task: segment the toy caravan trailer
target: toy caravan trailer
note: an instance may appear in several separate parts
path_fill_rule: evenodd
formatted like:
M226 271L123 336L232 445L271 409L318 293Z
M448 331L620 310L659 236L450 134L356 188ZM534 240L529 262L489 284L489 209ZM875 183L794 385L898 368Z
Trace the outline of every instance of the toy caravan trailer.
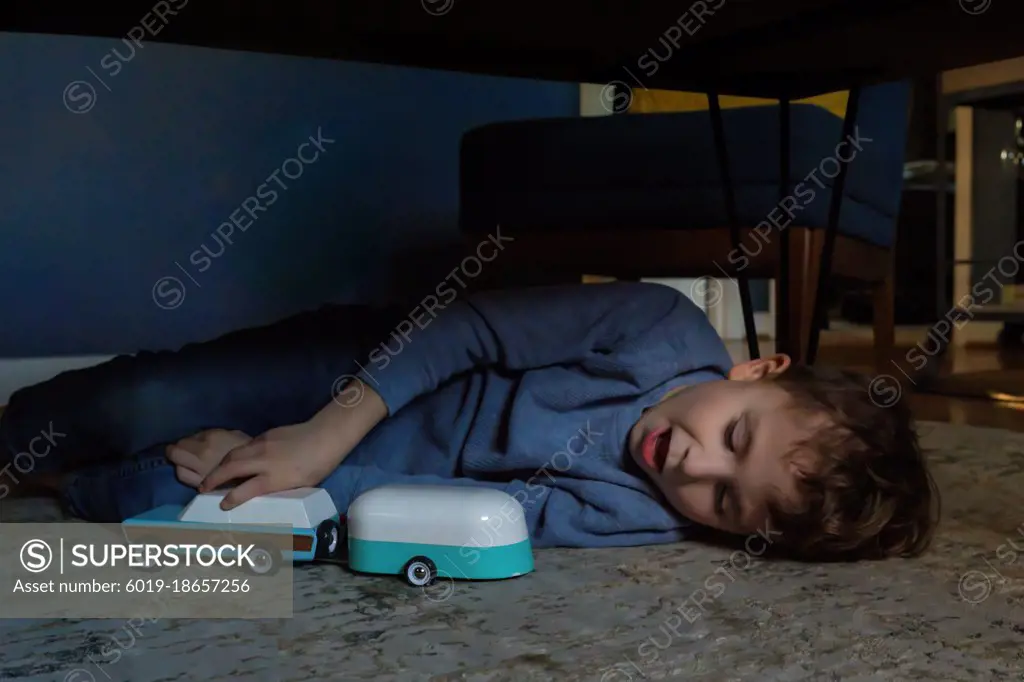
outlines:
M342 545L341 518L328 492L318 488L299 488L256 497L226 512L219 506L228 490L220 490L197 495L188 505L165 505L124 521L122 526L128 542L163 544L210 543L223 542L227 544L245 543L255 545L248 557L252 563L248 570L256 574L272 574L278 569L281 561L306 562L322 559L337 559Z
M438 577L474 580L491 580L522 576L534 569L533 553L522 506L508 494L494 489L456 486L387 485L364 492L350 506L347 513L347 527L349 567L354 571L366 573L400 575L412 586L428 586Z

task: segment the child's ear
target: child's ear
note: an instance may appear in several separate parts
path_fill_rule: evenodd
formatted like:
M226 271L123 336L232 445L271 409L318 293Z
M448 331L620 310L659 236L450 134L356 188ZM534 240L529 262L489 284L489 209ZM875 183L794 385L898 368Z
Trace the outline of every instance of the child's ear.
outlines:
M737 364L729 371L728 379L732 380L749 381L757 380L767 376L780 374L792 365L790 357L784 354L775 354L766 357Z

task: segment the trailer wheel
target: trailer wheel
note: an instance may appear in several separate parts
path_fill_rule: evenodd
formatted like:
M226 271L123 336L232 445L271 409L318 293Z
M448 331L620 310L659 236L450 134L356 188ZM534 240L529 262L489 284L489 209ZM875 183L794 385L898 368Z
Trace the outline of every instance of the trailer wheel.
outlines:
M417 556L409 560L405 565L403 569L403 574L404 578L409 585L419 587L427 586L433 583L437 577L437 570L433 561L427 557L421 556Z

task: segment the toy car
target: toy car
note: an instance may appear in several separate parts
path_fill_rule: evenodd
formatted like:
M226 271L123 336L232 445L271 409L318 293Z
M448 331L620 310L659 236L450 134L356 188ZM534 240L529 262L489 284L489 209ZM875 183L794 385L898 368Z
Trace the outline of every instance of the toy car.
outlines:
M451 486L386 485L365 492L352 502L347 512L348 558L350 569L357 572L400 575L412 586L429 586L438 577L478 580L502 579L524 575L534 569L533 554L522 506L510 495L494 489Z
M122 527L129 542L144 544L211 544L211 538L217 537L226 544L246 543L256 545L248 555L252 565L243 562L243 567L255 574L270 574L276 572L282 561L305 562L322 559L338 559L343 543L342 519L326 489L301 488L256 497L228 511L222 510L220 504L227 491L217 491L197 495L187 506L165 505L124 521Z

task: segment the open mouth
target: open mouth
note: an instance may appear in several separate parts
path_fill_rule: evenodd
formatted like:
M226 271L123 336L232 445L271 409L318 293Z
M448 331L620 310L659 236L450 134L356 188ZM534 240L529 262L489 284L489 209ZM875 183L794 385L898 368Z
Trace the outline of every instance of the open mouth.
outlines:
M648 434L644 441L642 451L642 455L645 462L650 468L660 473L664 466L668 455L671 442L671 429L662 429Z

